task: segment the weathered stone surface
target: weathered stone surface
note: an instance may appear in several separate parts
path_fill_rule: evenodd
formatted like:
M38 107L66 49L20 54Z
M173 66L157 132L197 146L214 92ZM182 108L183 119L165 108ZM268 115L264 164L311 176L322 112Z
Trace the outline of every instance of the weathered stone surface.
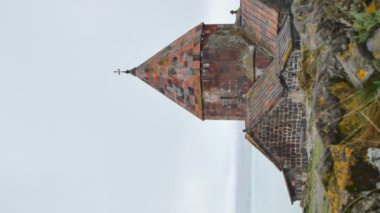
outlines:
M378 171L380 160L378 153L371 150L368 158L372 163L367 163L367 143L378 147L378 138L376 131L378 124L377 107L373 105L369 106L365 104L376 91L371 81L376 80L377 76L375 69L379 69L380 47L380 28L373 32L365 43L359 43L361 34L360 27L366 24L358 24L369 20L359 20L364 16L368 17L370 7L373 13L380 8L378 1L350 0L293 0L292 10L295 18L295 25L300 34L305 54L311 56L304 59L301 79L303 88L307 90L312 99L312 113L316 128L326 148L331 150L332 158L327 150L324 154L317 172L321 175L322 180L327 192L319 195L312 190L316 187L312 183L307 186L311 188L311 197L328 198L327 211L332 212L342 212L347 205L352 205L349 212L380 212L380 200L378 194L367 194L379 187L376 183L380 181ZM360 114L371 114L370 119L361 119ZM345 84L347 89L336 89ZM315 209L306 209L316 213ZM310 172L316 172L312 167ZM313 81L308 84L307 80ZM365 195L357 200L361 195Z
M320 178L325 188L327 188L329 179L331 174L330 173L333 167L333 161L330 150L329 149L325 149L323 153L318 167L317 170Z
M373 57L378 60L380 60L380 28L378 28L374 33L367 41L366 46L367 44L367 49L371 52Z
M376 167L380 176L380 149L378 148L369 148L367 151L367 158L369 163L375 167ZM376 183L377 188L379 188L380 190L380 179L379 182Z
M375 193L367 196L357 203L356 203L350 212L355 213L361 213L365 212L372 213L378 213L380 208L380 193Z
M320 5L315 3L315 1L308 1L294 0L292 7L292 11L294 15L294 20L295 26L300 35L303 45L310 50L315 51L319 49L323 43L323 39L321 33L318 29L320 22L322 18L322 13L319 12L320 9L322 9Z
M374 70L371 64L359 51L358 45L354 42L350 42L347 46L345 50L341 53L336 54L336 57L344 69L343 70L347 80L351 83L357 88L362 88L362 83L366 81L373 74ZM378 48L380 49L380 45ZM380 44L380 39L379 42Z
M339 121L342 116L343 116L344 112L339 106L339 99L334 96L330 93L328 89L331 85L329 82L320 82L314 90L313 101L313 105L315 116L317 130L325 145L326 144L336 144L340 142Z
M332 7L327 6L332 2L325 0L311 0L307 1L299 0L295 0L292 6L292 10L295 18L295 26L300 34L302 42L305 48L313 52L320 54L320 58L329 60L326 64L326 60L320 60L319 64L336 67L337 69L333 69L328 73L335 75L341 75L343 74L347 81L348 81L357 88L361 88L364 82L370 78L374 71L372 64L366 56L362 54L358 45L355 41L355 37L351 29L347 25L345 21L332 15L331 14ZM378 44L376 35L374 35L374 39L369 42L371 47L375 53L379 53L377 49L380 48ZM338 65L333 65L338 62L343 69L339 69ZM336 60L329 59L336 56Z

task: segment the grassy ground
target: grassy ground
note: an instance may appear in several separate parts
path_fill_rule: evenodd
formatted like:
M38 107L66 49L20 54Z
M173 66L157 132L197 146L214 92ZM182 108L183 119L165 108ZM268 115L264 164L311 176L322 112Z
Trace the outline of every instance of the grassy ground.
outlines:
M321 158L323 151L323 145L320 139L317 139L314 147L312 151L312 155L309 169L308 174L307 192L306 196L307 202L305 209L305 212L310 213L329 213L329 203L324 189L320 179L318 173L317 169L320 163Z

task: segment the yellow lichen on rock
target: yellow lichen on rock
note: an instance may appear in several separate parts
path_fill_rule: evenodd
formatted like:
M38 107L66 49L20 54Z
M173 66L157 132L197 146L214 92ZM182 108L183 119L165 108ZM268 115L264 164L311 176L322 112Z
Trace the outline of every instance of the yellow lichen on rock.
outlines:
M373 2L367 7L367 11L370 15L371 14L375 13L376 9L376 4L377 3Z
M343 53L339 55L338 53L337 55L338 59L343 61L344 60L351 56L352 54L353 44L351 43L349 43L348 47Z
M325 105L326 103L326 99L322 97L320 98L319 99L319 105Z
M375 58L380 58L380 51L377 51L373 52L374 59Z
M329 88L329 90L332 94L340 99L340 101L342 101L351 93L351 89L349 84L348 83L344 81L341 81L336 83Z
M330 201L331 205L331 212L337 213L341 211L342 205L342 195L345 190L347 185L349 185L351 181L350 178L350 166L354 164L355 161L352 158L353 149L343 145L339 145L335 146L332 146L330 149L333 160L334 161L332 173L333 173L332 178L330 181L329 186L327 191L327 195Z
M360 69L357 73L357 77L361 80L365 79L367 75L367 73L364 69Z

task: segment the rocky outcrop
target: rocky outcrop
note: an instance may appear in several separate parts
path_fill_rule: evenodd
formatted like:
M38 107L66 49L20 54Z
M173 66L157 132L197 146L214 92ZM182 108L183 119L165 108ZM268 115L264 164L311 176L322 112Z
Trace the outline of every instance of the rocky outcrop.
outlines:
M356 41L355 31L350 23L344 19L345 15L340 15L338 7L339 2L343 4L344 1L333 2L326 0L297 0L293 2L292 10L295 16L295 25L300 34L302 42L305 48L322 56L322 59L328 56L328 61L323 60L323 64L329 67L337 67L328 73L331 75L342 77L348 81L357 88L361 88L364 82L368 80L373 74L375 69L371 59L368 55L365 45L359 44ZM379 55L379 35L376 33L372 38L368 40L367 45L373 53L374 57ZM323 72L324 70L323 66L316 71ZM344 69L339 69L340 66Z
M341 212L348 208L353 212L380 212L378 193L373 191L378 187L380 178L378 151L380 144L380 107L379 103L380 87L380 67L380 0L339 0L335 1L325 0L294 0L292 6L295 26L301 37L303 56L302 69L299 76L302 88L308 94L313 115L309 121L310 127L316 129L326 148L318 171L321 175L322 182L326 190L326 195L314 195L327 197L330 204L329 212Z
M374 194L367 196L361 200L356 204L354 206L350 212L355 213L371 212L376 213L380 208L380 193L374 193Z

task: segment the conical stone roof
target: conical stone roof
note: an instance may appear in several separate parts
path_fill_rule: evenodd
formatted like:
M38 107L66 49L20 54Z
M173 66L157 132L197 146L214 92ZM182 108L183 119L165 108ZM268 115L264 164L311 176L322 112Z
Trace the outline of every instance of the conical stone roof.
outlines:
M195 27L163 49L139 66L134 69L134 74L151 86L178 104L192 113L199 118L203 120L202 103L201 78L200 70L201 62L201 40L203 23Z

